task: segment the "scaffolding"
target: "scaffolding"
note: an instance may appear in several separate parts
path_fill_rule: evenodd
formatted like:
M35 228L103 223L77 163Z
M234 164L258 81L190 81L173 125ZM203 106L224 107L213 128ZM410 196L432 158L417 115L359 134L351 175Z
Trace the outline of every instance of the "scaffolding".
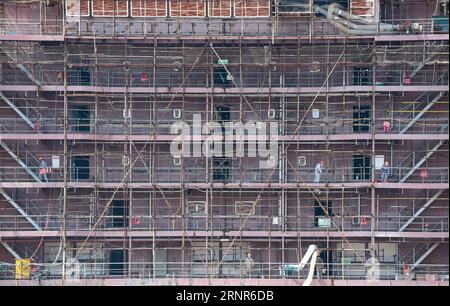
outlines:
M350 16L337 12L337 6L315 6L311 0L295 7L288 1L105 1L52 1L52 8L39 2L26 5L39 8L40 15L31 22L7 17L18 7L7 3L0 19L0 242L6 252L0 254L0 282L16 278L14 259L32 259L35 279L68 281L74 275L82 279L166 280L207 279L293 279L306 279L307 271L294 270L311 243L320 249L315 279L355 281L367 279L367 261L376 257L380 262L381 280L448 280L448 250L448 139L448 43L443 26L428 14L395 20L396 10L386 1L349 1ZM191 128L192 136L182 136L183 147L222 146L223 140L237 130L225 131L226 123L255 123L258 133L249 131L241 148L236 144L215 156L172 155L172 144L180 136L173 126L181 121ZM220 130L212 143L210 129L194 137L195 129L209 122L216 122ZM257 156L258 142L275 149L276 156ZM251 252L255 265L250 274L245 265L246 254ZM276 123L275 135L257 127ZM406 262L415 273L405 276L402 268ZM364 32L351 32L364 20ZM325 162L318 179L317 166L321 160ZM387 179L383 174L385 161L389 163ZM327 14L341 20L334 25ZM432 261L429 254L440 254Z

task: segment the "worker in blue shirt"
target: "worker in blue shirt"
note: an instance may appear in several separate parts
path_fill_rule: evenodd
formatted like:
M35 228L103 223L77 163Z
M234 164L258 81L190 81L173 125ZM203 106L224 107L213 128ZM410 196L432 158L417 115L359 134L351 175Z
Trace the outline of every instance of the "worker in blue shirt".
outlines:
M390 174L390 169L389 162L387 161L385 161L384 164L381 169L381 174L380 181L383 182L387 182L388 178Z

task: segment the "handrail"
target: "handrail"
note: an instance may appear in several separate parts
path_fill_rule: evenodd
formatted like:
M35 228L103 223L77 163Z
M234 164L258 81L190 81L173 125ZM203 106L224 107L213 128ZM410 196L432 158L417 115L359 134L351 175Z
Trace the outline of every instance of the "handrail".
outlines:
M14 141L14 143L18 144L25 154L25 164L30 168L37 167L39 167L35 165L39 165L40 163L39 159L20 141ZM21 152L15 152L18 157L20 158L20 153L23 153ZM29 164L30 160L35 166L31 166ZM2 126L5 130L10 131L4 127Z
M256 169L250 165L243 169L244 176L241 177L241 170L238 166L232 167L218 167L211 169L206 174L206 167L200 165L196 167L185 167L184 170L184 176L180 175L183 173L181 167L166 165L161 165L154 168L156 177L151 177L152 172L148 167L133 167L130 174L133 178L133 182L138 183L178 183L184 178L184 183L264 183L267 179L267 175L274 169ZM71 175L69 181L73 183L80 182L93 182L94 178L93 174L98 172L97 181L104 183L118 183L122 181L123 175L123 167L106 165L97 167L71 167ZM329 169L321 175L320 184L331 183L367 183L371 182L371 172L364 172L366 168L362 166L360 172L353 172L352 168L342 167L341 168ZM448 182L448 167L428 167L428 178L423 178L417 172L409 179L409 183L427 183L438 182L443 183ZM287 179L286 183L314 183L314 172L313 168L306 169L300 167L287 172ZM16 181L19 182L31 182L29 177L22 174L20 166L4 166L0 173L1 181L6 182ZM56 169L48 174L49 182L61 182L62 178L60 169ZM399 175L390 175L387 182L394 183L398 183L400 176L409 170L402 168ZM35 166L28 166L29 169L37 172L39 168L39 164ZM274 175L271 180L272 183L278 182L278 176ZM392 173L396 174L398 170L396 167L391 167ZM79 176L73 171L81 171ZM12 175L13 178L6 179ZM377 179L380 174L377 172ZM213 174L217 174L216 178Z
M179 261L173 261L167 260L160 263L163 267L155 265L155 261L134 262L122 261L112 262L106 260L105 253L109 250L102 250L101 254L92 257L90 262L71 261L70 256L66 264L66 271L76 272L75 275L66 276L66 283L88 279L93 280L97 279L101 280L111 278L144 280L157 279L164 279L175 284L178 278L187 278L191 279L223 277L237 279L250 278L244 273L246 259L239 257L232 261L221 262L219 266L226 268L211 274L212 267L217 267L218 261L211 261L207 264L199 260ZM344 280L366 280L367 276L365 263L354 262L346 263L333 262L331 263L316 263L321 268L316 270L314 278ZM278 279L306 277L306 271L298 273L297 262L255 261L254 266L250 272L253 278ZM29 265L35 268L30 271L30 278L37 280L57 280L61 278L63 264L61 260L54 262L34 262ZM419 264L414 271L414 277L426 274L433 274L448 282L449 264ZM402 263L380 262L378 266L379 270L378 278L382 280L396 280L402 275ZM20 283L20 280L16 280L16 267L15 263L0 262L0 280L13 280ZM108 270L116 271L121 273L112 273ZM310 262L306 266L311 267Z
M10 100L18 107L22 107L26 109L27 115L30 110L34 112L35 115L33 117L36 121L43 116L34 106L29 103L27 98L24 97L22 92L18 91L14 92L19 95L20 95L21 99L15 98L10 98ZM3 77L2 82L3 83L9 85L16 85ZM25 106L21 105L18 105L18 102L22 102L23 101L25 102Z
M94 119L89 119L85 122L80 122L73 118L69 120L69 134L79 134L92 135L96 132L103 135L123 135L124 130L123 119L117 115L108 118L112 112L100 113L98 117L95 121L98 129L93 128ZM335 122L331 122L326 127L321 121L305 120L303 126L301 136L310 135L340 135L349 134L356 135L371 134L366 131L354 131L353 119L346 118L343 116L328 119ZM170 136L170 128L176 119L158 117L149 120L134 118L132 124L129 128L130 135L149 135L155 127L158 136ZM412 134L431 134L435 135L446 134L448 130L448 117L430 118L420 120L416 122L416 128L410 129L407 135ZM40 130L32 132L39 134L57 134L62 135L63 129L61 119L56 111L54 116L48 115L40 118L41 126ZM1 118L3 127L9 129L11 134L30 134L30 128L21 124L15 117L10 117L5 115ZM403 135L398 133L403 127L402 122L395 118L392 122L393 129L389 134L383 133L382 124L385 118L377 118L375 131L375 135ZM280 126L282 123L285 128L285 137L293 136L293 132L298 123L294 118L289 118L282 120L275 120ZM399 164L404 165L406 160L412 156L404 156L402 160ZM188 117L184 121L190 125L192 120ZM205 112L198 112L204 118ZM82 127L86 127L85 131L77 129ZM285 116L293 115L286 111ZM243 120L243 124L251 120ZM270 122L268 119L261 122ZM189 114L195 112L188 110ZM408 155L412 155L413 149ZM279 137L279 142L283 139Z
M425 245L422 243L416 243L410 250L401 257L399 258L399 262L401 263L405 261L411 254L412 256L412 263L414 263L417 256L422 250L426 249L426 245ZM418 250L417 247L420 246L420 247Z
M101 231L122 231L126 228L129 232L150 231L169 231L178 232L183 223L186 231L228 231L239 230L261 232L269 231L277 232L281 231L293 233L299 230L306 232L318 232L322 231L333 232L343 231L348 232L364 232L367 236L371 230L370 222L371 216L366 215L360 216L347 215L331 217L338 226L337 228L324 226L319 223L319 217L304 218L299 225L297 218L292 216L262 215L251 215L243 227L241 221L243 216L235 215L190 215L185 216L179 215L163 215L155 217L148 215L116 216L104 216L95 229ZM430 232L443 233L448 232L448 216L439 216L418 217L416 222L405 232L420 233L426 233ZM0 230L9 231L35 231L22 216L8 214L0 215ZM28 215L36 222L43 227L43 231L51 231L60 230L63 221L60 215L56 211ZM92 216L86 213L80 214L73 213L66 216L67 230L76 232L81 231L92 230ZM400 215L377 216L377 218L381 225L377 225L373 230L378 233L398 232L399 224L396 220ZM363 217L368 220L367 224L355 225L352 220ZM273 222L274 217L280 222L275 226ZM402 216L406 220L412 216Z
M414 103L413 103L409 104L408 104L400 110L407 114L411 114L409 112L405 112L412 108L415 110L418 106L423 104L424 103L429 103L430 99L429 97L430 93L428 90L424 90L424 92L422 93L415 99ZM428 89L432 89L430 88L440 81L446 76L448 77L449 70L448 70L444 72L436 79L435 79ZM423 101L420 101L419 104L416 104L415 102L418 102L423 96L427 96L427 99ZM412 113L413 115L411 116L414 116L414 113ZM440 94L439 92L438 95Z

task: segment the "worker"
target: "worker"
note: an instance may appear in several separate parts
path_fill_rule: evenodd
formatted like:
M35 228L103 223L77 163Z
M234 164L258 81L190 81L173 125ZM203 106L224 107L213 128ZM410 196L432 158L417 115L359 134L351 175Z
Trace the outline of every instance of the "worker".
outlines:
M326 269L322 258L319 255L316 260L316 265L315 270L317 279L321 279L322 277L326 275Z
M148 81L149 80L149 76L148 73L143 72L142 71L141 76L140 78L142 82Z
M424 181L428 176L428 172L426 168L425 168L421 170L420 172L420 176Z
M405 262L403 262L403 273L405 276L406 279L409 276L410 272L410 266Z
M412 80L410 76L409 77L409 73L405 70L404 72L403 83L404 85L408 85L412 84Z
M383 125L384 134L385 133L389 133L391 129L391 124L388 120L384 120Z
M384 164L381 169L381 174L380 181L383 182L387 182L388 178L390 174L390 169L389 162L387 161L385 161Z
M39 157L40 164L39 167L39 179L42 181L48 182L47 171L48 173L48 166L46 162L43 158L44 157Z
M57 78L58 82L61 83L63 82L64 78L64 74L61 70L59 73L58 71Z
M34 125L34 130L37 132L35 133L40 133L41 129L41 123L39 119L38 119Z
M405 262L402 262L403 266L402 268L403 272L403 276L405 280L413 280L415 277L415 273L412 272L411 269L410 265Z
M33 260L35 259L31 259L30 268L30 275L32 279L40 279L41 277L41 273L40 273L38 264Z
M380 266L379 262L377 258L376 259L377 255L375 252L374 255L369 258L366 262L364 266L366 270L366 279L369 280L379 280L380 276Z
M322 175L322 169L324 166L324 162L322 159L320 162L316 164L315 169L315 176L314 183L320 183L321 173Z
M62 118L58 118L56 122L57 122L57 125L59 125L59 128L64 129L64 119Z
M244 273L246 277L251 278L252 272L254 266L254 262L251 256L251 253L249 252L247 252L247 256L245 260L244 267L245 268Z

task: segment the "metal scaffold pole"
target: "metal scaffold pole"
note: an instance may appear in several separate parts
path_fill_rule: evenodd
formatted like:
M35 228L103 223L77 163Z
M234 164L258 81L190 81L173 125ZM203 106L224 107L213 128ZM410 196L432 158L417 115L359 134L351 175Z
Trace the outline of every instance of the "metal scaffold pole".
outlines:
M376 79L376 52L372 52L372 89L371 93L372 101L372 107L371 111L372 115L371 126L371 156L372 154L371 161L372 166L371 169L371 182L372 180L371 189L371 235L370 252L372 258L376 258L375 250L376 246L375 242L376 220L376 192L374 183L376 182L375 160L376 150L376 142L375 138L376 124L376 93L375 89ZM372 49L375 50L376 46L376 42L373 42Z
M68 108L67 87L68 73L67 69L68 61L68 53L67 44L64 44L64 166L64 170L63 201L63 207L62 211L63 217L63 248L62 281L63 286L66 278L66 272L67 250L67 190L70 161L68 155L68 132L69 120L68 115L69 111Z
M72 0L0 1L0 284L74 285L74 280L87 285L280 285L435 285L448 284L448 211L448 91L448 0L433 1L353 0L345 4L308 0L176 1ZM30 260L30 275L20 278L20 261ZM404 16L403 12L414 14L414 20ZM379 264L379 275L373 272Z

